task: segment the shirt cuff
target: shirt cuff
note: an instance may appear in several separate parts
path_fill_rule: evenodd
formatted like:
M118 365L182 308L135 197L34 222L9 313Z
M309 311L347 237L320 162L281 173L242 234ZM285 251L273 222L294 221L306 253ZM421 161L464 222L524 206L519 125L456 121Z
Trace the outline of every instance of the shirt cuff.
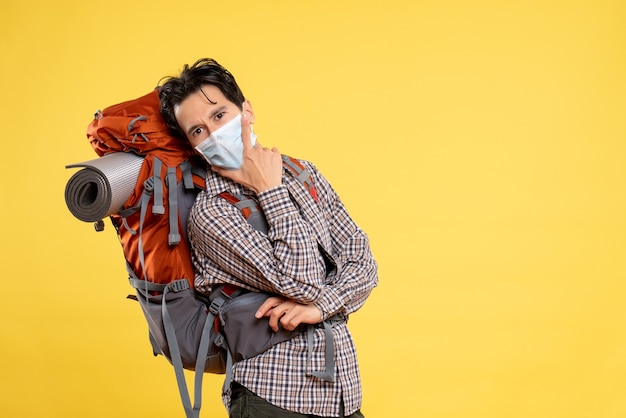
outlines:
M342 309L342 305L341 300L335 292L331 288L327 287L323 291L321 298L316 301L315 304L320 310L322 315L322 320L327 319L337 313Z

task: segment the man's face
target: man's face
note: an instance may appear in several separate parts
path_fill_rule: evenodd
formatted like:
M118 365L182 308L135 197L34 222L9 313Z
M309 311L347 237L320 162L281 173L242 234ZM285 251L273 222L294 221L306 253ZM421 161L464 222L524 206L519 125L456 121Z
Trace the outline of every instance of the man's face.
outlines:
M234 117L242 112L237 105L231 102L226 98L218 87L211 85L204 85L201 91L196 92L192 94L180 104L174 108L174 114L182 130L193 147L197 146L213 132L234 118ZM254 123L254 115L250 103L246 100L243 105L244 112L248 112L251 122Z

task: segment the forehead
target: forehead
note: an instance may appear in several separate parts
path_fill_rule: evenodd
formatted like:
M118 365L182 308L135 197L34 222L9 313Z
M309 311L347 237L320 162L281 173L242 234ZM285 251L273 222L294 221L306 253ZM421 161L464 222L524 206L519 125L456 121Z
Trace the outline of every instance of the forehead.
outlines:
M191 94L178 105L174 106L174 114L182 128L186 128L186 125L199 117L206 117L207 113L215 109L233 106L237 107L226 98L219 88L213 85L204 84L201 91L197 91Z
M203 84L201 90L203 91L198 91L195 93L203 98L209 103L209 100L207 100L207 96L211 102L221 101L220 102L228 101L222 92L217 86L210 84Z
M202 108L206 109L207 107L222 106L230 102L226 98L219 88L213 85L204 84L201 90L196 91L183 100L176 108L182 108L186 109L191 108Z

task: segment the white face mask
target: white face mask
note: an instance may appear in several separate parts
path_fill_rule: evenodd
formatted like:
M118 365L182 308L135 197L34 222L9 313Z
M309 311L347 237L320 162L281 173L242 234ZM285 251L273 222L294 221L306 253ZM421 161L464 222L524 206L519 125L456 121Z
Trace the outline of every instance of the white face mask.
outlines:
M235 170L241 168L243 160L243 146L242 137L241 114L237 114L232 120L213 132L203 141L194 148L212 165L227 169L231 169ZM251 126L251 144L253 147L256 141L256 136L252 131Z

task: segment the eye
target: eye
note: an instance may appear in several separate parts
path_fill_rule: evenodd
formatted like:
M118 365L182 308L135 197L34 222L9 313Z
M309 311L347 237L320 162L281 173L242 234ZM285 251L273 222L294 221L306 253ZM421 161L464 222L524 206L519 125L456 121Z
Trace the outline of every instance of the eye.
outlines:
M191 135L193 136L191 137L196 137L204 132L204 128L200 127L196 127L198 128L194 129Z
M216 114L214 118L218 121L222 119L224 115L224 112L219 112L221 113Z

